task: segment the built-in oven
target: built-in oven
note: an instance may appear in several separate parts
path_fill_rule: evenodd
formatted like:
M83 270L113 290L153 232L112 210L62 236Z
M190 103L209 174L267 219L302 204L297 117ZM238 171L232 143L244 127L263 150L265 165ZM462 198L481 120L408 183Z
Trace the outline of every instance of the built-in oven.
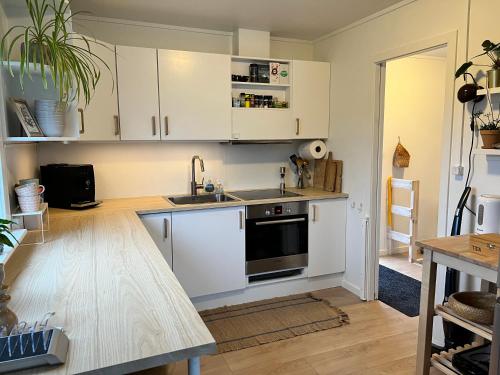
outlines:
M307 267L308 257L308 205L306 201L300 202L290 202L275 204L253 205L247 206L246 213L246 275L254 275L286 270L297 270Z

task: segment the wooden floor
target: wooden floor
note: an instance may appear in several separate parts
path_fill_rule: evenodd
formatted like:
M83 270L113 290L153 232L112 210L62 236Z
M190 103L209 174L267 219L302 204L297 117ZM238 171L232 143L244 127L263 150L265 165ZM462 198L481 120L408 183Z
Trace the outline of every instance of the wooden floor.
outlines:
M415 279L421 282L422 274L422 265L415 263L410 263L408 260L408 253L402 253L393 255L381 256L379 259L379 263L384 266L406 275Z
M363 303L355 296L340 287L324 291L327 295L333 292L338 299L337 305L349 314L351 323L345 326L246 349L203 358L202 363L202 375L254 375L275 374L279 375L366 374L374 375L379 374L414 374L417 336L418 317L410 318L378 301ZM175 375L187 374L186 361L172 365L164 374Z

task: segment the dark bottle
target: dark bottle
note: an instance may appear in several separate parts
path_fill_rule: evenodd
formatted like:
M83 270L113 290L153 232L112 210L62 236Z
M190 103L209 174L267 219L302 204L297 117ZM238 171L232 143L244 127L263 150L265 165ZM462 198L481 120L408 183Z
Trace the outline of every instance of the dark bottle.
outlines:
M249 68L250 78L250 82L258 82L258 64L250 64Z

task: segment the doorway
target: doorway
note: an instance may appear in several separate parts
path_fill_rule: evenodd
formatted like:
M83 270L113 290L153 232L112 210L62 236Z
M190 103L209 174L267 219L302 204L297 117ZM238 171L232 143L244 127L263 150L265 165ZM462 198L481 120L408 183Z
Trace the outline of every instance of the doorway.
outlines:
M422 271L419 250L414 243L419 240L438 236L439 194L442 170L440 162L443 154L443 135L447 65L447 47L445 46L390 60L385 63L385 72L381 152L381 173L378 186L380 207L378 225L379 279L378 288L378 297L382 301L410 316L418 316Z
M442 153L443 124L445 101L446 67L447 47L441 47L436 49L388 61L385 68L385 85L382 154L382 170L379 189L381 205L379 227L379 257L381 265L417 280L421 281L421 267L418 261L420 257L414 244L416 240L436 237L438 229L439 195L441 171L440 164ZM406 157L405 149L410 156L409 163Z
M387 181L382 175L384 157L384 138L386 107L386 88L386 75L390 73L392 61L396 64L404 58L420 59L441 59L445 61L445 67L440 84L445 89L441 93L441 98L444 98L441 114L441 121L430 130L416 146L413 144L416 136L399 136L402 142L410 153L410 165L417 164L418 152L429 148L429 138L440 139L440 155L434 157L433 161L427 164L437 166L439 173L439 187L433 191L433 200L438 202L438 211L433 213L434 221L430 221L435 234L440 236L446 234L449 200L448 193L451 168L451 146L453 122L454 116L460 116L459 108L454 106L454 98L455 84L454 75L457 53L457 32L455 31L416 42L381 53L373 59L375 70L375 82L377 90L374 118L374 141L372 165L371 200L369 229L365 263L365 281L363 294L367 300L379 299L379 266L380 250L384 250L388 247L395 252L405 251L404 245L392 240L390 244L386 246L386 233L381 234L382 224L387 225L387 208L387 201L382 199L382 192L387 190ZM436 86L433 80L431 86L417 95L417 86L411 86L411 80L417 78L425 80L414 72L410 72L405 78L396 81L396 85L410 87L410 98L396 97L401 106L416 106L425 99L433 96ZM392 157L394 150L386 147L386 153L389 152L391 162L388 174L392 177L402 177L409 180L418 178L392 169ZM423 130L422 120L412 126L417 130ZM424 213L420 212L417 221L425 221ZM399 123L400 127L412 121L403 119ZM386 143L395 147L398 138ZM419 283L419 280L409 277ZM436 226L436 215L438 221Z

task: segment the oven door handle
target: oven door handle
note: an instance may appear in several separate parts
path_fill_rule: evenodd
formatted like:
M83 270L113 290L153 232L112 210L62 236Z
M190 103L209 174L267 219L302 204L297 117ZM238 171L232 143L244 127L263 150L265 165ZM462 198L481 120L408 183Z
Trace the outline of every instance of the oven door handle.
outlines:
M256 222L255 224L258 226L270 225L283 224L289 223L302 222L306 221L306 219L304 218L294 218L296 219L292 219L276 220L272 221Z

